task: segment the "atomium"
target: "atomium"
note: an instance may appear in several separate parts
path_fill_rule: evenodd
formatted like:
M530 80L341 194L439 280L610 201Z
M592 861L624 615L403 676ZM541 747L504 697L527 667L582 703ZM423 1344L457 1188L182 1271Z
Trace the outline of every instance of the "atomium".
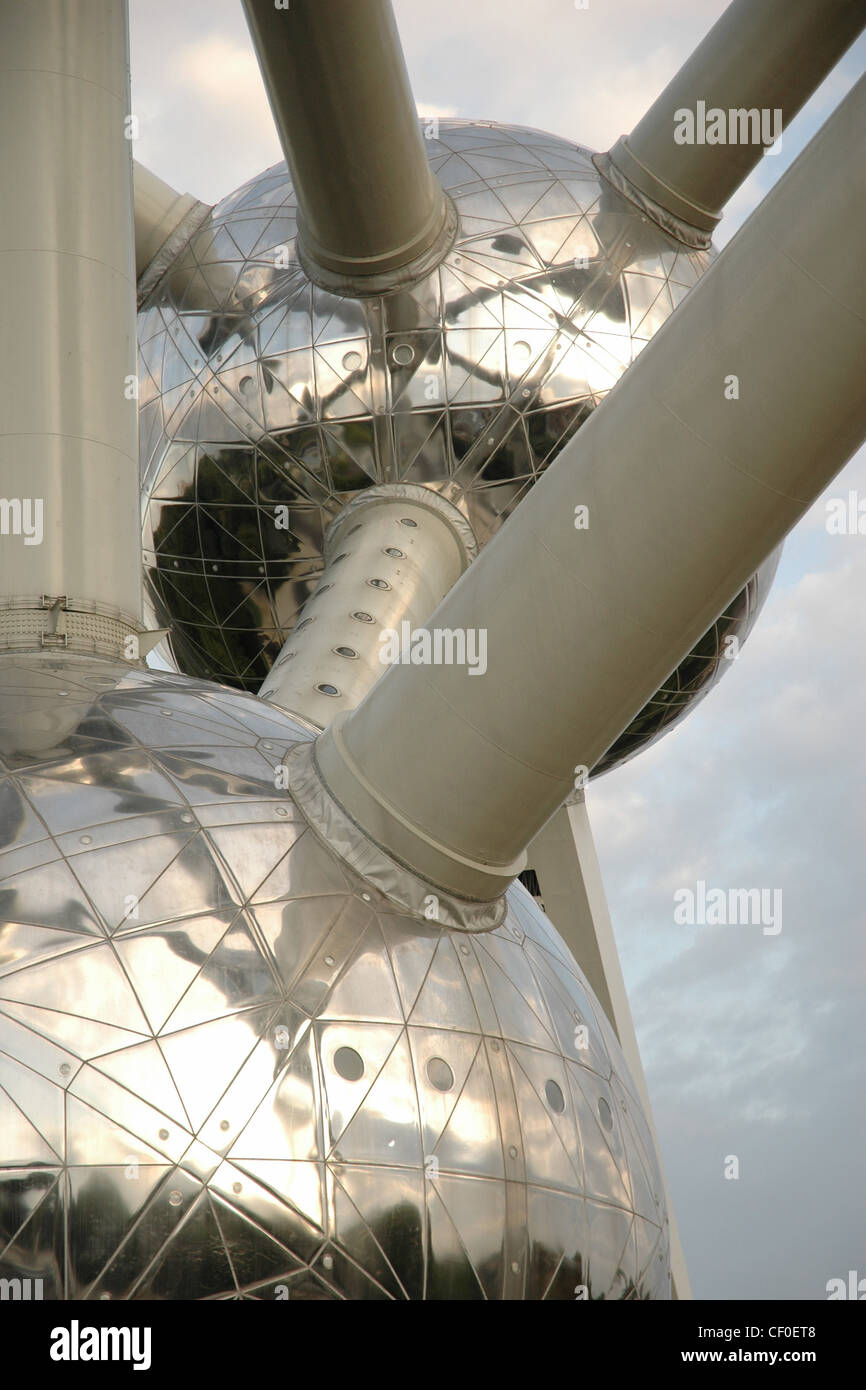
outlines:
M483 546L705 271L712 254L677 246L599 176L588 150L543 132L490 123L444 120L423 123L430 165L460 214L457 240L438 268L405 290L364 298L343 298L311 284L295 259L296 203L285 164L272 167L218 204L149 296L139 313L140 415L145 586L154 624L172 627L171 644L178 670L256 692L322 575L323 532L348 501L373 484L411 482L435 489L462 510ZM602 772L641 749L680 718L726 669L724 638L746 639L768 590L777 563L774 556L720 618L596 768ZM277 507L286 508L287 526L274 525Z
M496 929L475 934L411 918L359 877L318 839L289 794L275 789L274 768L285 749L312 741L313 730L248 695L96 658L37 656L8 657L0 672L0 1062L0 1275L42 1279L46 1299L576 1298L635 1299L669 1297L668 1225L654 1145L618 1043L584 976L545 916L518 883L507 894L507 915Z

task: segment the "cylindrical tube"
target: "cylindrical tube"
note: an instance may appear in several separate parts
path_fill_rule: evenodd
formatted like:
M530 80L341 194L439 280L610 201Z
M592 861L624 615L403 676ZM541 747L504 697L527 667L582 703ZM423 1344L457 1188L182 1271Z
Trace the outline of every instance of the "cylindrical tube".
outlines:
M124 0L30 0L0 6L0 284L4 329L0 337L0 473L3 491L0 544L0 647L50 645L67 627L86 649L122 648L124 631L139 624L141 575L137 451L135 311L127 15Z
M298 251L309 274L317 282L345 292L375 293L429 270L447 249L454 232L454 211L428 165L390 0L293 0L289 6L276 8L272 0L244 0L244 6L284 153L291 171L298 202Z
M180 225L198 208L204 214L205 208L191 194L181 194L143 165L134 160L133 167L134 200L135 264L137 278L141 277Z
M724 206L776 138L813 93L866 24L866 7L861 0L734 0L630 134L620 139L610 152L609 161L628 184L675 217L710 234Z
M410 659L412 634L426 621L463 572L477 550L471 528L457 509L430 489L411 484L387 484L362 492L339 516L328 532L322 578L258 693L261 697L324 728L341 712L355 708L393 660Z
M866 260L866 82L863 78L574 438L431 618L427 626L485 631L488 669L482 678L448 664L390 669L355 712L336 721L318 740L318 767L336 799L374 840L433 882L470 898L493 897L521 867L521 852L573 787L574 769L591 768L840 468L866 435Z

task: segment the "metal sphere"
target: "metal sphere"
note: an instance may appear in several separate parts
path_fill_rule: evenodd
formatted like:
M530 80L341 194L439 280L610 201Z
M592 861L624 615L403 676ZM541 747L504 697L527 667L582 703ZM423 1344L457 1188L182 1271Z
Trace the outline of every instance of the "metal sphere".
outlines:
M139 318L141 443L146 591L155 623L171 627L173 655L180 670L257 691L321 574L323 532L346 503L371 484L408 481L436 489L463 510L483 545L703 273L709 253L678 248L601 179L586 149L542 132L484 122L423 122L431 165L458 209L460 234L437 270L406 290L363 299L343 298L309 284L295 257L296 204L284 164L271 168L219 203L141 309ZM678 718L726 669L719 655L724 635L746 638L773 570L736 601L622 738L629 756ZM275 508L285 508L286 529L275 526Z
M248 695L104 660L56 655L4 659L0 674L0 1276L42 1279L45 1299L576 1298L653 1298L669 1296L668 1228L653 1144L619 1046L581 972L546 918L517 884L500 928L475 935L411 918L356 877L310 829L289 794L275 789L274 766L287 747L311 739L311 730Z

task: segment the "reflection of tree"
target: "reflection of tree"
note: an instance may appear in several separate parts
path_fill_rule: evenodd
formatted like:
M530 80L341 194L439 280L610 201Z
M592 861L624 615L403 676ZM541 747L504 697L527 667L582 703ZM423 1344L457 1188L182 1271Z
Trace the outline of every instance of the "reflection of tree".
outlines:
M179 666L187 675L225 679L242 688L257 689L280 647L261 633L261 613L249 596L262 582L260 555L264 557L266 574L272 583L281 583L290 575L292 554L300 547L289 531L274 532L274 527L261 527L256 499L254 450L232 450L210 456L200 449L195 480L184 489L176 504L163 507L154 534L156 570L150 577L158 599L158 620L172 626L171 645ZM232 627L230 642L220 627L224 621ZM219 564L218 574L208 574L206 565Z
M32 1171L22 1170L19 1176L7 1171L0 1186L0 1272L2 1278L40 1278L44 1279L43 1298L48 1300L59 1295L62 1270L57 1267L61 1246L58 1238L63 1219L59 1199L59 1185L64 1181L61 1173L47 1169Z

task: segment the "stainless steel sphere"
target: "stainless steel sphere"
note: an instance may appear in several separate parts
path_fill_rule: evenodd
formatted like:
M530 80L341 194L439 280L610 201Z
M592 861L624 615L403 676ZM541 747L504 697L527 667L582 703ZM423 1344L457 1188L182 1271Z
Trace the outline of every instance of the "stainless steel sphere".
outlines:
M342 298L309 284L294 255L296 201L284 164L269 169L220 203L143 305L139 319L145 585L156 624L172 627L172 649L179 670L257 691L321 573L323 530L347 502L372 483L411 481L439 491L464 511L483 545L706 269L708 253L678 249L599 177L587 150L549 134L489 122L422 122L432 167L460 213L458 238L440 267L409 290L365 299ZM718 657L723 635L746 637L767 582L745 591L624 736L626 753L638 752L716 680L727 664ZM288 527L275 526L275 508L287 508Z
M311 731L249 695L93 658L4 657L0 679L0 1277L41 1279L45 1299L576 1298L669 1297L668 1230L654 1148L620 1049L581 972L546 918L520 886L510 889L508 916L497 930L475 936L409 918L354 875L314 834L287 793L274 789L274 765L288 746L311 738Z

